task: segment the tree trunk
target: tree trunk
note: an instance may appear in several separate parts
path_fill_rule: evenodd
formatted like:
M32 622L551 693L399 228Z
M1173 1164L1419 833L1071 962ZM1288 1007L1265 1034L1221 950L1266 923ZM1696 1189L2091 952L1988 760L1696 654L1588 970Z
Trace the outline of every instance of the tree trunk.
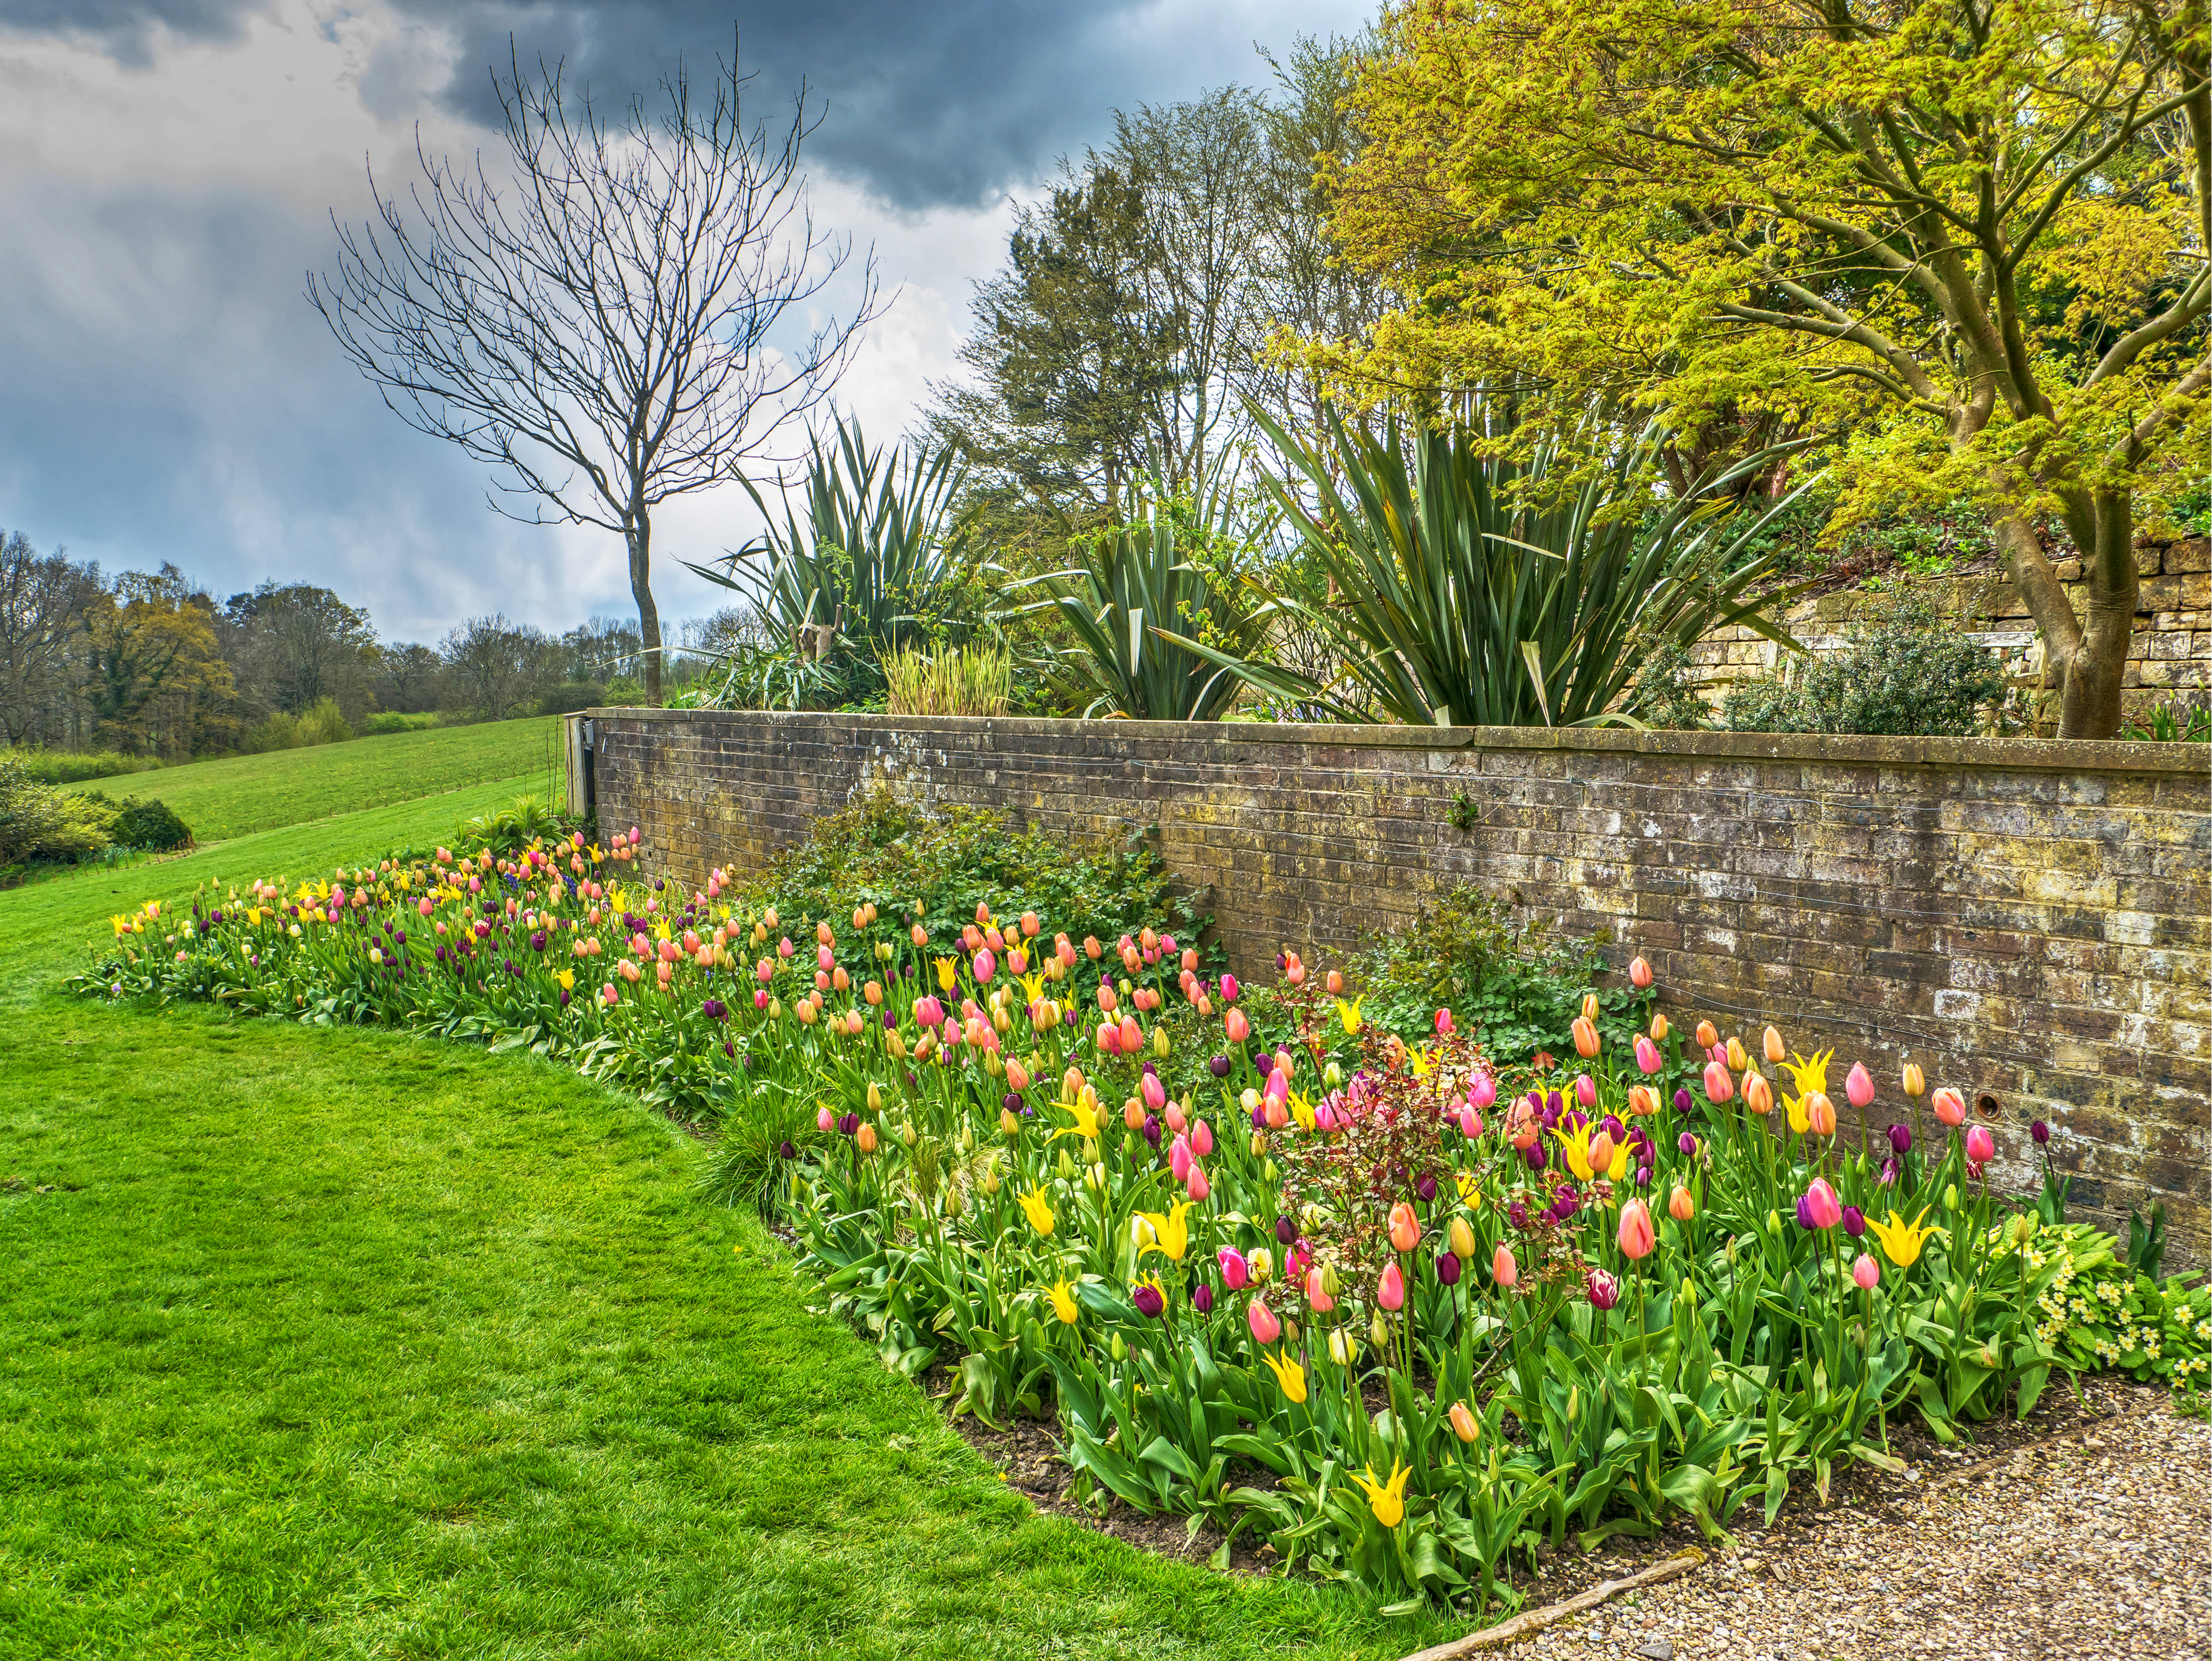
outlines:
M2094 546L2081 549L2087 599L2080 645L2069 666L2063 689L2059 738L2100 739L2115 737L2120 724L2124 669L2136 620L2140 581L2134 553L2131 494L2124 490L2099 490L2094 496Z
M650 587L649 517L642 508L634 510L627 535L631 587L639 611L646 705L657 708L662 702L661 633L658 611Z

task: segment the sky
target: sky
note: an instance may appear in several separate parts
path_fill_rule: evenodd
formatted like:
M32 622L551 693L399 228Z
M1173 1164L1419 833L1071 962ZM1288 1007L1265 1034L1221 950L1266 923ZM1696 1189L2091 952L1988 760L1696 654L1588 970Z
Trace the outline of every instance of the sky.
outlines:
M265 580L317 582L369 609L384 639L434 641L463 618L495 611L556 631L594 614L634 614L619 540L594 528L522 526L490 511L483 466L404 424L348 362L304 296L307 273L335 265L333 216L358 223L370 210L367 167L389 189L413 177L415 147L466 157L492 142L489 66L509 51L564 61L568 80L614 103L653 86L679 54L704 64L738 46L753 115L784 119L803 80L823 119L805 153L815 218L873 251L890 303L861 342L837 401L884 439L907 429L933 382L954 376L973 283L999 266L1013 199L1033 192L1061 157L1108 136L1113 110L1268 77L1254 44L1286 50L1298 33L1354 31L1373 8L1348 0L0 0L0 527L113 571L173 563L222 598ZM729 486L665 507L654 521L655 592L665 618L705 613L725 596L681 569L746 540L756 518L740 490ZM854 288L844 280L821 297L849 310Z

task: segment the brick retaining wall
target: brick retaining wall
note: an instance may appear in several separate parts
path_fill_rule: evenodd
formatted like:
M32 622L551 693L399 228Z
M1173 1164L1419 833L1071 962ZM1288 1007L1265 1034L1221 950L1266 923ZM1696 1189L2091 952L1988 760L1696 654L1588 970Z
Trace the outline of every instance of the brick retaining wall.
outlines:
M1206 896L1238 971L1265 968L1285 940L1330 953L1467 878L1582 933L1602 928L1654 963L1667 1002L1751 1035L1770 1017L1804 1048L1815 1037L1869 1063L1890 1103L1903 1054L1988 1103L2001 1129L2000 1180L2033 1189L2027 1123L2045 1117L2081 1210L2110 1224L2149 1197L2167 1202L2175 1261L2206 1261L2212 1013L2207 986L2212 788L2202 746L1784 735L1201 724L624 710L593 712L597 793L604 823L645 828L647 865L694 882L714 863L746 868L803 837L811 821L874 780L921 796L1000 808L1023 824L1103 839L1155 830L1170 869Z

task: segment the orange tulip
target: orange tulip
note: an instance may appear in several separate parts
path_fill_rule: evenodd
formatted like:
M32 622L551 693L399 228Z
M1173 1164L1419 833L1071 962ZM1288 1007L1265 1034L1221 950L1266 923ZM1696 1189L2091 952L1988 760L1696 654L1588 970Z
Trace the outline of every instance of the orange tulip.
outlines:
M1652 983L1653 974L1650 967L1646 960L1639 955L1632 959L1629 966L1629 977L1633 986L1638 990L1648 989Z
M1639 1198L1632 1198L1623 1204L1616 1240L1624 1255L1632 1260L1640 1260L1650 1254L1656 1245L1656 1234L1653 1222L1645 1202Z
M1836 1115L1832 1104L1823 1092L1809 1092L1802 1103L1808 1129L1814 1135L1832 1136L1836 1130Z
M1582 1019L1594 1024L1600 1013L1599 1001L1596 995L1593 992L1586 994L1582 1004Z
M1578 1055L1586 1059L1595 1057L1600 1047L1600 1041L1593 1023L1588 1016L1579 1016L1573 1021L1571 1028L1575 1047Z
M1723 1104L1733 1098L1735 1092L1734 1081L1727 1068L1721 1062L1715 1062L1707 1063L1704 1074L1705 1089L1709 1099L1717 1104Z
M1448 1413L1448 1418L1456 1437L1463 1443L1470 1444L1477 1440L1480 1432L1479 1423L1464 1401L1454 1402Z
M1710 1020L1701 1020L1695 1030L1695 1039L1700 1050L1708 1051L1719 1041L1717 1032Z
M1754 1116L1764 1117L1771 1115L1773 1109L1773 1098L1771 1086L1764 1075L1753 1072L1746 1076L1743 1088L1747 1110Z
M1936 1117L1947 1127L1955 1128L1964 1121L1965 1106L1961 1094L1954 1088L1946 1086L1936 1090L1931 1098L1931 1107Z
M1420 1225L1413 1207L1408 1203L1401 1202L1391 1207L1389 1220L1389 1232L1393 1247L1400 1252L1410 1252L1418 1246L1421 1235Z
M1518 1277L1518 1266L1510 1248L1501 1242L1494 1252L1492 1265L1493 1277L1497 1284L1503 1288L1510 1289L1516 1284Z
M1660 1110L1660 1103L1656 1092L1651 1087L1643 1084L1630 1086L1628 1093L1628 1105L1632 1115L1646 1116L1656 1115Z
M1765 1028L1764 1035L1764 1050L1766 1060L1771 1063L1778 1064L1784 1060L1787 1053L1783 1039L1778 1030L1770 1025Z
M1654 1013L1650 1026L1650 1036L1655 1043L1664 1043L1671 1031L1670 1025L1664 1013Z
M1689 1189L1685 1186L1678 1184L1673 1189L1668 1205L1669 1214L1677 1221L1686 1224L1693 1219L1696 1212L1695 1202Z

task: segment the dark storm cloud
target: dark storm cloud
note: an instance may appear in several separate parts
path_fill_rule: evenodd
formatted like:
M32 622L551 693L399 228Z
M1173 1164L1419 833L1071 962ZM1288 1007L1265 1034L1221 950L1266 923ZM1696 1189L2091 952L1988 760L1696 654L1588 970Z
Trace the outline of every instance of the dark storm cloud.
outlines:
M510 35L526 58L565 59L570 78L613 102L653 86L679 57L710 64L741 37L743 66L757 71L756 114L773 119L803 79L828 117L809 147L816 163L862 181L902 208L974 204L1034 175L1058 153L1097 135L1110 107L1146 97L1159 81L1251 76L1249 42L1218 37L1194 7L1166 28L1147 30L1146 0L1099 0L1077 6L1026 0L836 0L835 3L714 0L393 0L398 12L453 33L459 46L445 100L457 112L484 123L497 118L487 70L507 58ZM259 0L0 0L0 25L102 41L120 55L140 57L159 27L198 38L234 33Z

